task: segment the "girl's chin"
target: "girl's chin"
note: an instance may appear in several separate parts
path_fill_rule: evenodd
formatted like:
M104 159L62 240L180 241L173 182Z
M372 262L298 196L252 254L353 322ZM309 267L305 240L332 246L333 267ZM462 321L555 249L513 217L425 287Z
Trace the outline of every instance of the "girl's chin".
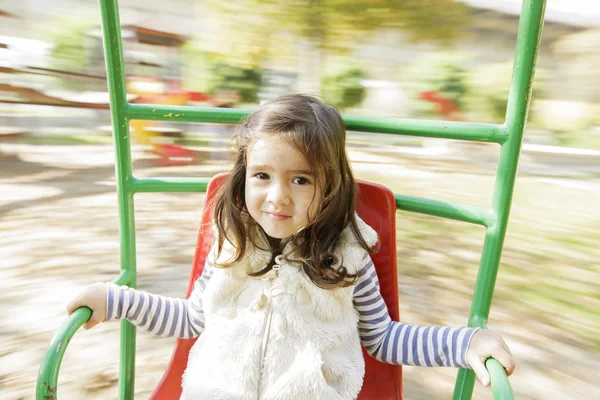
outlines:
M266 234L270 237L276 239L284 239L290 237L294 232L288 229L282 229L277 227L269 226L262 226L263 229Z

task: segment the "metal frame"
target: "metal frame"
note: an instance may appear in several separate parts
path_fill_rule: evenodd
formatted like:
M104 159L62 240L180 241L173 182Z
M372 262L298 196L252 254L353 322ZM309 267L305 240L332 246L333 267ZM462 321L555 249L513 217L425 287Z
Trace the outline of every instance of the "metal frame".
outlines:
M509 95L505 124L490 124L359 117L344 116L347 130L498 143L501 148L491 209L486 209L395 194L397 209L437 216L482 225L486 228L485 239L468 322L471 327L486 327L508 221L521 145L529 108L534 72L543 25L546 0L523 0L519 25L513 74ZM113 282L136 288L136 255L134 205L134 194L144 192L205 192L209 179L162 178L150 179L138 179L133 176L131 162L129 124L130 120L154 120L223 123L238 123L252 111L242 110L131 104L126 101L125 75L118 5L117 0L100 0L104 44L116 158L116 171L120 224L121 274ZM38 377L36 399L41 400L57 400L57 381L61 361L69 341L78 329L89 319L91 312L86 306L75 311L58 329L43 360ZM118 391L119 399L133 399L135 367L136 328L127 321L121 321L121 345L120 374ZM491 374L494 399L513 399L513 393L503 368L498 361L489 358L486 365ZM453 399L471 399L476 374L469 369L461 369L458 374Z

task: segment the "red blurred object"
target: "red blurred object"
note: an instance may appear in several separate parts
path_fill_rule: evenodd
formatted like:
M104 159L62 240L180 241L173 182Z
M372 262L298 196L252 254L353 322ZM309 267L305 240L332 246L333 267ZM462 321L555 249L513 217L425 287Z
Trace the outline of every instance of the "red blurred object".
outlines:
M188 91L188 100L191 102L208 102L212 100L211 96L205 93Z
M194 152L190 150L177 145L169 144L157 144L153 149L154 153L160 156L160 160L159 162L163 165L168 166L185 165L190 164L194 162Z
M398 284L396 258L396 233L395 229L396 205L393 193L388 189L380 185L359 181L359 198L357 210L362 219L379 233L380 251L372 257L379 277L381 293L393 320L399 321ZM359 395L358 400L402 400L402 367L382 363L369 356L363 348L366 366L366 373L363 387ZM215 176L208 185L206 201L186 297L190 296L194 283L201 276L206 257L214 240L211 226L215 196L228 174L224 173ZM178 339L174 352L162 379L151 396L150 400L175 400L180 399L182 375L187 366L188 354L196 339Z
M434 91L428 91L426 92L422 92L419 94L419 98L437 105L439 114L443 116L448 120L459 121L463 121L462 113L459 107L456 102L451 99L447 98L438 92Z

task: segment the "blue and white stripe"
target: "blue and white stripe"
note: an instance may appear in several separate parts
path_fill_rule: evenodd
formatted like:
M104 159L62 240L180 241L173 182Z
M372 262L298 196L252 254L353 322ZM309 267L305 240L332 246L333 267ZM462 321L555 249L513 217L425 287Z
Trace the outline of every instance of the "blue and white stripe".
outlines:
M151 294L126 287L110 284L108 288L106 321L113 319L127 319L135 325L156 335L183 338L196 338L203 332L205 325L202 297L207 283L212 275L214 266L212 259L209 255L201 277L194 283L194 288L189 299L172 298Z
M353 292L353 304L359 315L358 329L362 343L370 355L382 362L401 365L467 367L466 354L469 343L476 329L468 328L431 327L410 325L392 321L380 292L376 270L370 257L365 252L364 264L358 273L358 280ZM165 297L111 284L108 291L106 320L126 318L134 324L156 335L183 338L196 338L204 331L205 321L202 298L206 285L212 275L214 267L214 260L211 253L208 258L202 275L196 282L189 300Z
M370 258L367 254L364 259L365 265L358 271L358 283L354 290L353 300L355 308L359 314L359 321L358 328L362 344L370 355L382 362L401 365L468 367L466 359L466 353L470 340L477 329L466 328L429 327L410 325L392 321L379 290L379 283L374 265Z

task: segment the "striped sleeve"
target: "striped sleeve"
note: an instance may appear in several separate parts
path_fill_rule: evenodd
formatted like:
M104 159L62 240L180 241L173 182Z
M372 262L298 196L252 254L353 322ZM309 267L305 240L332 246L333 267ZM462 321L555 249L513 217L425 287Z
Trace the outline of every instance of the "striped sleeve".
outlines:
M374 265L366 251L362 267L358 273L358 280L354 289L353 304L359 315L358 328L362 344L370 355L382 362L391 364L421 366L444 366L469 368L466 355L470 341L477 328L468 328L430 327L411 325L392 321L380 292L379 283Z
M135 325L156 335L181 338L196 338L204 331L205 319L203 307L203 294L207 284L213 273L214 259L211 252L208 257L201 276L195 283L189 299L172 298L156 295L122 286L118 286L114 284L108 284L106 321L114 319L118 320L127 319Z

